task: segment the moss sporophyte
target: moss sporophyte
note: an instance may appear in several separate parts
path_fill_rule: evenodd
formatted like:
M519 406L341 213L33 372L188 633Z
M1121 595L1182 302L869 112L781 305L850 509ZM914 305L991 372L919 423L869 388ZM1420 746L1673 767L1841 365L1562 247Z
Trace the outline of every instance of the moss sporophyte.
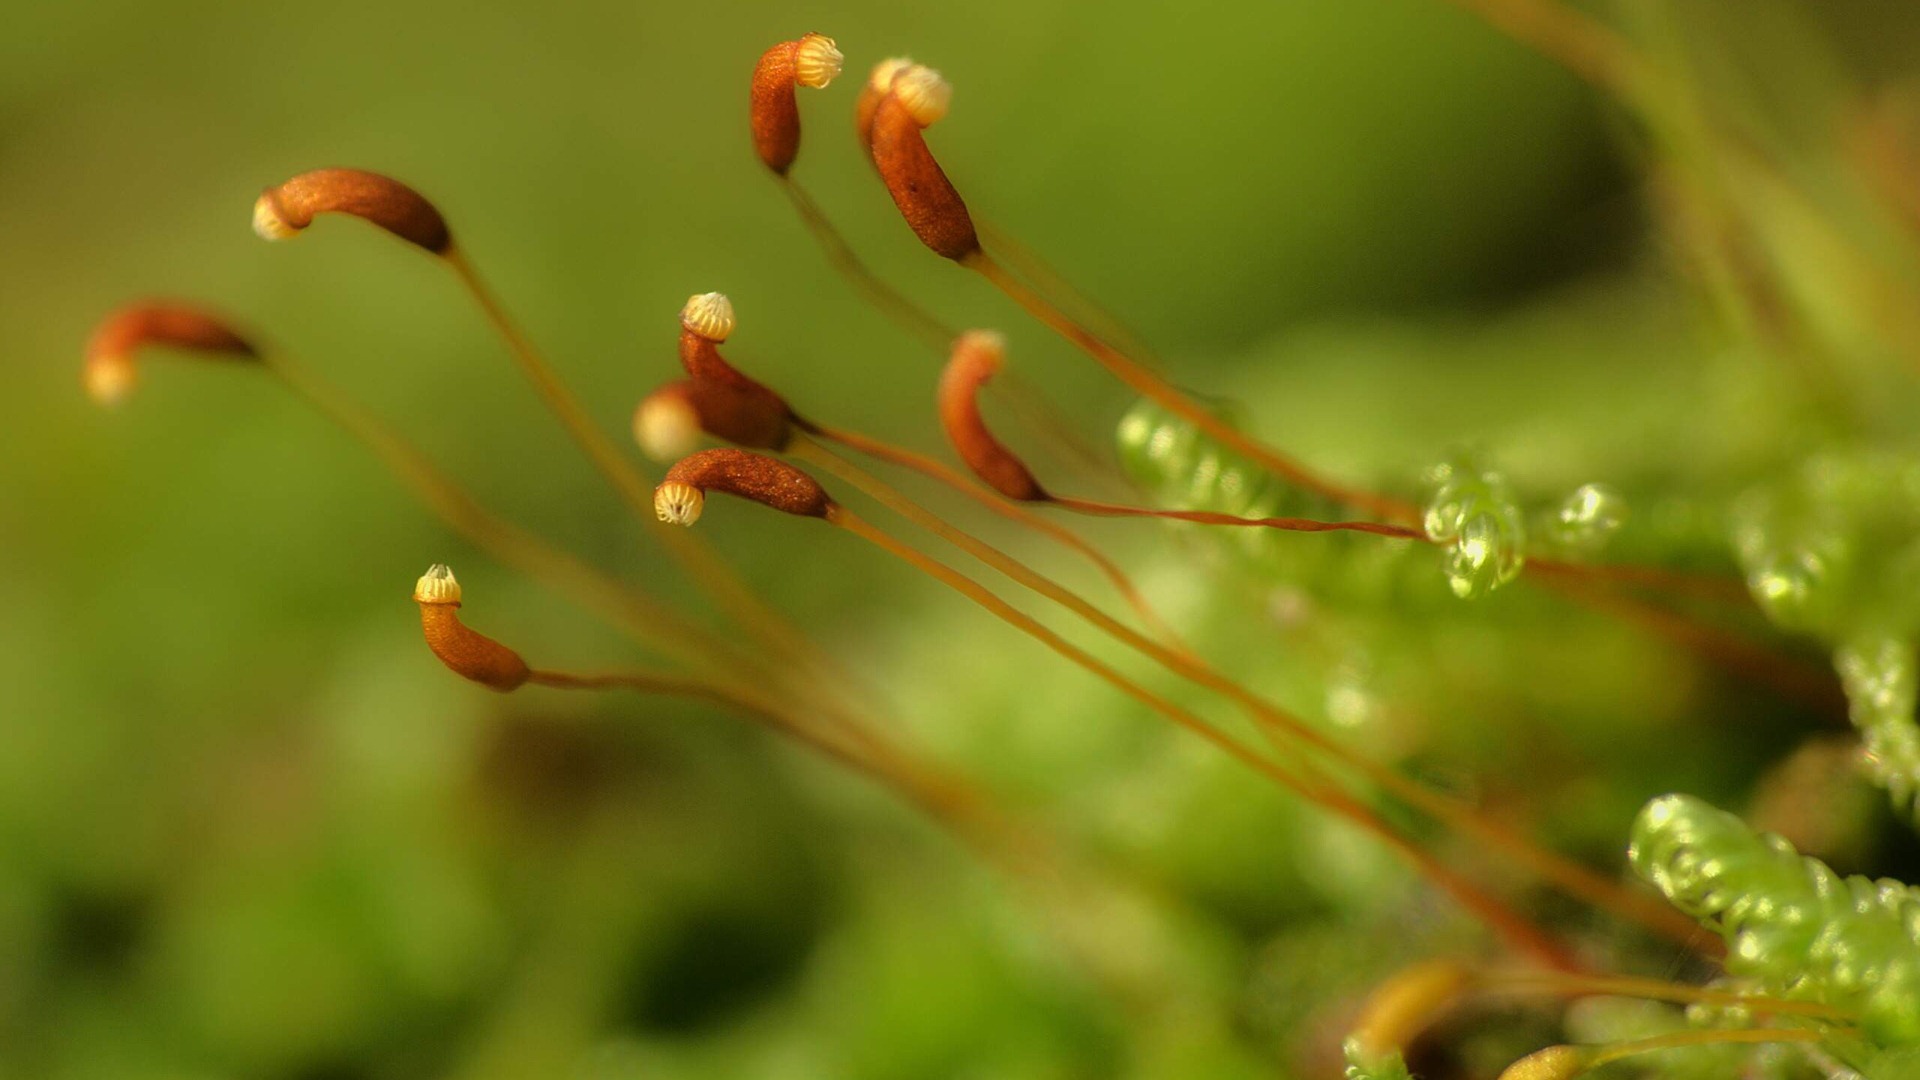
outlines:
M107 317L86 349L84 385L103 404L128 395L141 351L158 347L229 362L276 378L372 452L447 527L502 564L557 590L633 640L653 666L593 673L537 666L463 621L464 592L447 566L433 565L413 589L427 648L453 673L498 693L619 690L706 699L871 778L948 830L1025 898L1067 956L1115 995L1151 994L1140 976L1079 930L1061 891L1140 892L977 783L916 748L857 675L690 531L715 493L817 522L914 567L1152 714L1390 853L1485 930L1463 956L1409 956L1352 1014L1344 1044L1349 1078L1408 1075L1404 1054L1447 1016L1499 999L1629 998L1686 1008L1679 1031L1529 1049L1502 1074L1515 1080L1571 1077L1635 1055L1771 1050L1883 1077L1920 1044L1920 906L1906 885L1844 877L1692 798L1656 798L1633 829L1632 868L1663 896L1621 878L1613 863L1557 853L1528 824L1381 757L1221 665L1076 525L1089 517L1138 519L1254 556L1323 568L1342 560L1437 585L1466 607L1525 589L1670 642L1689 658L1784 699L1831 703L1837 681L1799 657L1784 632L1809 635L1832 655L1878 782L1907 810L1920 783L1920 731L1914 727L1915 644L1920 634L1920 466L1895 452L1830 454L1729 502L1721 561L1700 566L1646 547L1621 554L1642 509L1602 476L1542 498L1473 452L1376 490L1314 468L1312 446L1274 447L1182 388L1039 261L977 220L928 140L954 110L954 88L934 69L899 57L874 64L854 102L856 140L914 239L974 274L1139 395L1116 436L1130 497L1111 501L1059 494L986 417L1003 407L1022 436L1068 446L1084 440L1033 385L1000 380L1016 328L952 328L867 266L799 182L803 89L826 91L842 72L836 40L814 32L769 48L751 68L748 124L753 149L846 283L946 360L920 428L965 467L795 411L781 391L736 368L722 351L737 332L771 348L781 336L738 316L725 293L703 291L660 319L661 344L673 333L682 370L634 408L633 437L647 457L671 463L659 480L603 429L486 283L434 203L404 183L360 168L316 169L264 190L252 211L260 237L288 241L330 214L361 219L410 244L452 272L565 432L674 561L650 572L685 576L726 623L722 629L495 513L392 426L254 334L188 302L141 301ZM1663 76L1622 34L1546 0L1460 2L1644 115ZM1119 603L1089 597L909 496L853 458L924 479L1090 563ZM997 574L991 586L895 534L897 518ZM1626 968L1681 953L1704 979L1672 982ZM891 515L883 524L852 511L834 492L856 492ZM1664 954L1609 946L1634 934L1665 940ZM1099 641L1085 646L1034 614L1035 607ZM731 512L704 527L748 528L751 516ZM1217 718L1224 702L1245 724Z

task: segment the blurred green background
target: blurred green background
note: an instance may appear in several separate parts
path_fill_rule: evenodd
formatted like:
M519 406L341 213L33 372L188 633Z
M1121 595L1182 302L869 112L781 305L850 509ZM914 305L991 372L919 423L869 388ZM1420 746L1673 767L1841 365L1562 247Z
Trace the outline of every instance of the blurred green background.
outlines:
M983 285L915 245L849 138L853 90L874 60L904 52L947 73L956 105L929 139L978 213L1023 240L1155 346L1181 384L1237 402L1253 428L1330 471L1414 492L1421 468L1472 440L1539 491L1703 474L1717 491L1759 468L1803 395L1714 315L1711 292L1674 269L1637 123L1591 88L1440 0L1167 4L1066 2L469 5L413 0L312 5L9 3L0 34L0 632L0 1075L26 1077L1023 1077L1315 1075L1351 996L1398 963L1478 939L1377 849L1260 785L936 587L823 529L726 506L700 528L767 595L880 687L903 733L1164 903L1137 933L1087 915L1114 953L1152 973L1155 1001L1117 1002L1063 956L1040 913L920 818L862 782L718 711L644 698L489 693L449 676L421 645L407 589L428 562L451 562L466 586L468 620L545 664L595 669L632 658L614 635L449 535L365 454L263 377L156 356L123 408L96 410L77 385L80 343L104 311L139 295L200 299L354 392L507 512L693 610L692 594L549 421L449 275L409 248L342 220L270 247L246 225L259 188L323 164L371 167L419 187L610 431L674 368L675 313L690 292L727 291L741 318L729 355L813 416L934 450L932 358L835 278L746 143L746 78L762 48L812 29L835 35L849 60L845 81L801 99L807 137L796 172L884 276L957 323L1006 328L1017 366L1099 444L1131 399ZM1311 643L1272 626L1269 587L1191 537L1128 523L1092 527L1216 660L1441 782L1531 806L1565 847L1609 861L1638 802L1675 785L1731 793L1820 724L1615 626L1521 595L1469 608L1360 590ZM1914 74L1920 17L1866 3L1703 5L1668 33L1770 128L1800 85L1847 92ZM1079 566L1013 536L1007 542L1092 590ZM1662 26L1658 3L1625 3L1607 14Z

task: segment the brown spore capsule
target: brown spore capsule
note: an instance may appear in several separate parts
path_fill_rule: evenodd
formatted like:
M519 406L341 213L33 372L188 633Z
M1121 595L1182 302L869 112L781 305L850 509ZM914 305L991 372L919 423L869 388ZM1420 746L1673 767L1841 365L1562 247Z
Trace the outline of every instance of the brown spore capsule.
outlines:
M938 386L938 413L944 430L959 456L976 476L1006 497L1017 501L1048 501L1051 497L1019 458L992 434L978 408L978 391L998 372L1004 360L1005 340L995 332L974 330L963 334L956 340Z
M715 448L692 454L673 465L655 492L655 509L662 522L689 526L700 518L706 493L718 492L753 501L784 513L825 519L836 505L820 485L803 471L764 455L736 448Z
M875 65L857 97L855 110L856 132L859 143L871 156L873 123L879 104L891 91L895 76L915 66L913 60L903 57L894 57L882 61Z
M811 32L797 40L779 43L765 52L756 65L750 92L750 124L757 155L773 172L784 176L793 164L799 149L801 129L796 96L796 87L823 88L839 75L844 58L831 38Z
M735 321L732 305L724 293L697 294L682 308L678 355L688 376L686 398L707 433L721 440L754 449L783 450L792 438L792 412L783 396L738 371L721 356L716 346L732 334Z
M253 222L256 233L268 240L286 240L308 227L315 216L324 213L340 213L361 218L435 255L446 254L453 243L444 218L428 200L406 185L379 174L358 169L330 168L305 172L263 192L255 204Z
M951 86L937 72L918 64L898 72L874 109L870 133L870 154L902 216L925 245L944 257L959 261L981 250L967 207L924 142L923 129L944 116L951 98Z
M113 404L127 396L137 381L136 353L145 346L162 346L190 350L228 359L257 360L259 355L252 345L216 316L183 303L170 301L144 301L124 306L109 315L96 328L86 345L82 379L89 395L101 404Z
M515 651L465 626L458 617L463 591L449 568L443 564L434 564L416 583L413 598L420 608L423 635L433 653L456 674L500 692L512 691L526 682L530 674L529 667Z

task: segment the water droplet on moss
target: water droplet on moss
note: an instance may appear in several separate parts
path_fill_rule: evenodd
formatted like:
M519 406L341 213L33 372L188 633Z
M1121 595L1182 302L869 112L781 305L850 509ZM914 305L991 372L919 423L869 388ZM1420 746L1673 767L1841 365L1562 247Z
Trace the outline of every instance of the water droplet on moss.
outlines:
M1605 484L1587 483L1574 490L1555 510L1549 524L1552 542L1571 553L1591 555L1600 551L1625 522L1628 511L1625 499L1618 491Z
M1785 628L1816 628L1825 624L1830 591L1828 583L1832 576L1830 562L1819 551L1796 547L1786 551L1769 551L1748 567L1748 585L1757 603L1772 621Z
M1525 529L1523 516L1503 476L1465 461L1452 461L1430 470L1428 476L1437 485L1422 518L1427 537L1447 547L1442 561L1450 589L1458 598L1469 599L1480 598L1516 577L1524 565Z

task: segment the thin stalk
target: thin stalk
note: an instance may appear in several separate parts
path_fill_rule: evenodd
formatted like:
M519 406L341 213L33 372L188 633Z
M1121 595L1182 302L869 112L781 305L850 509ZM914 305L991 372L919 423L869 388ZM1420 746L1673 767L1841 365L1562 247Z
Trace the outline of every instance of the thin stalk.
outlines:
M848 747L793 719L786 710L773 707L764 697L703 679L646 671L582 674L552 670L535 669L528 674L528 683L555 689L588 691L625 690L651 695L694 698L750 714L794 737L834 760L872 778L887 782L893 779L876 770L873 764Z
M546 669L532 669L527 676L528 683L556 689L581 690L623 689L645 694L699 698L713 703L732 705L739 704L736 697L720 685L696 678L651 671L634 671L584 674Z
M1697 924L1653 897L1634 893L1595 871L1534 845L1510 829L1354 750L1252 692L1198 658L1166 648L1112 618L1076 594L988 544L932 515L817 443L799 443L795 454L815 463L1025 587L1066 608L1104 632L1183 677L1231 699L1255 717L1264 731L1310 748L1355 771L1459 833L1473 837L1573 896L1690 947L1700 946Z
M1799 659L1757 644L1725 630L1631 597L1593 588L1579 577L1550 570L1543 583L1550 589L1588 607L1611 614L1698 653L1727 670L1793 700L1812 711L1829 716L1843 715L1845 706L1837 680L1830 672L1812 667Z
M1150 363L1159 363L1151 347L1134 331L1050 266L1036 252L1008 230L976 217L975 224L984 243L1020 277L1034 284L1067 312L1068 316L1115 345L1121 351Z
M782 189L835 270L861 293L874 307L936 352L943 352L958 332L919 306L869 268L848 243L810 194L791 175L780 176Z
M1710 1029L1679 1031L1644 1039L1591 1048L1585 1062L1590 1069L1628 1057L1660 1050L1707 1045L1791 1043L1816 1043L1833 1036L1856 1034L1850 1029L1831 1029L1786 1028L1782 1029Z
M1710 572L1692 572L1661 567L1626 564L1592 564L1533 557L1528 557L1527 570L1606 581L1610 583L1659 589L1673 595L1707 602L1751 607L1753 597L1744 584L1732 577Z
M1191 712L1129 680L994 594L977 582L884 533L840 505L833 506L826 519L946 585L1142 705L1158 713L1299 796L1351 821L1409 860L1427 878L1488 925L1512 947L1558 970L1577 971L1580 967L1562 947L1503 902L1471 883L1417 844L1404 837L1365 806L1338 791L1303 779Z
M1081 474L1104 481L1107 487L1124 486L1111 455L1101 453L1068 422L1061 411L1049 403L1037 385L1018 371L1008 371L987 386L984 391L1004 408L1060 461L1069 462Z
M1763 995L1745 994L1639 977L1570 975L1546 971L1498 971L1478 978L1475 988L1479 993L1562 996L1617 996L1684 1004L1703 1004L1745 1008L1764 1014L1801 1016L1815 1019L1846 1022L1856 1019L1847 1011L1815 1002L1787 1000Z
M1077 533L1004 498L938 459L851 431L806 422L805 429L813 437L837 443L859 453L918 473L961 493L997 515L1037 531L1082 555L1102 574L1148 627L1176 648L1183 648L1177 635L1151 607L1123 569Z
M1126 506L1057 495L1048 497L1046 503L1083 515L1103 517L1158 518L1215 526L1260 527L1302 532L1355 531L1395 538L1416 540L1423 543L1432 543L1422 530L1404 526L1365 521L1332 521L1287 517L1270 517L1252 518L1212 511L1171 510Z
M830 265L879 311L936 353L943 358L959 332L891 285L862 260L812 196L789 173L780 177L782 188L815 241L821 247ZM1040 396L1037 390L1016 376L1009 376L1005 384L991 386L988 391L1015 413L1023 425L1054 446L1055 450L1078 462L1081 468L1097 473L1110 468Z
M1069 340L1131 388L1191 422L1206 433L1293 484L1392 521L1415 523L1420 518L1416 507L1400 500L1335 484L1299 463L1238 431L1197 402L1072 319L981 249L961 260L1032 315Z
M991 819L968 789L929 772L901 768L901 763L871 756L871 748L846 742L833 731L804 721L789 703L750 688L752 682L743 680L733 684L648 671L583 674L537 669L530 673L527 682L555 689L596 691L618 689L647 694L696 698L745 715L893 791L934 818L953 827L957 836L992 861L1005 861L1006 855L988 835L1007 826Z
M929 815L990 866L998 867L1047 917L1060 944L1086 970L1129 1006L1137 1007L1146 997L1165 992L1159 985L1145 984L1112 961L1104 942L1082 933L1087 901L1101 902L1105 892L1120 887L1068 859L1039 837L1025 831L958 786L933 773L918 775L905 784L895 770L882 766L801 721L790 705L742 687L648 671L585 674L537 669L529 673L529 683L564 690L629 690L646 694L677 695L706 700L752 718L880 784Z
M1124 964L1115 964L1109 943L1086 925L1089 905L1098 906L1124 887L1052 849L1043 839L1016 828L1016 822L995 816L990 807L966 797L965 790L928 782L905 787L892 773L799 721L790 707L739 688L661 673L638 671L591 674L534 669L528 682L562 690L629 690L645 694L672 695L702 699L753 718L888 788L947 828L980 859L1006 874L1011 884L1042 912L1061 946L1099 982L1131 1009L1168 992L1163 984L1142 980Z

